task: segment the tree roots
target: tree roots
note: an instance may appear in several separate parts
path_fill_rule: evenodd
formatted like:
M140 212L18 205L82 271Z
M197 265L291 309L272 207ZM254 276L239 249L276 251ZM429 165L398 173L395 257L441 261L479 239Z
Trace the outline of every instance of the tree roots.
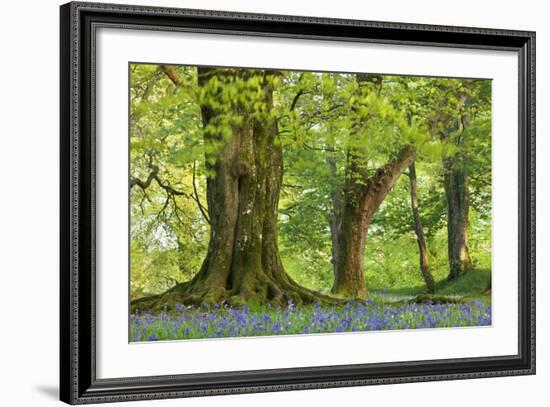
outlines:
M245 304L270 304L274 306L305 305L320 302L326 304L341 304L344 300L325 295L301 286L296 283L287 276L276 281L266 276L245 279L237 288L230 289L217 285L210 285L201 280L196 278L190 281L177 285L161 294L142 298L132 301L130 305L131 313L137 310L156 312L163 310L173 310L177 304L201 306L199 305L227 304L233 307L239 307Z

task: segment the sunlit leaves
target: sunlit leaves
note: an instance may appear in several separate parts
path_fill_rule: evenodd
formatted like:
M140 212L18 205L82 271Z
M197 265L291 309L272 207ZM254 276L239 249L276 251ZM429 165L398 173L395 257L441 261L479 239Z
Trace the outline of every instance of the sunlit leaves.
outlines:
M445 232L446 212L443 185L445 159L458 157L469 173L472 210L470 242L475 252L485 250L490 233L491 191L491 81L461 79L318 72L272 71L260 69L173 67L181 80L176 86L157 65L135 64L130 66L130 176L145 180L156 166L159 179L184 195L171 196L154 180L145 191L136 186L131 192L132 270L136 270L132 290L138 292L157 292L178 281L189 279L198 269L208 242L209 228L192 197L195 189L199 199L206 206L206 181L214 175L213 167L223 156L230 141L255 123L268 120L277 124L276 144L283 148L284 170L279 207L279 238L285 264L303 271L303 277L326 290L332 279L330 225L335 195L342 189L346 179L352 179L356 185L367 185L370 178L406 145L415 146L418 174L420 209L435 267L445 268ZM370 226L366 265L370 278L378 274L379 282L392 283L383 275L397 276L400 268L413 276L417 270L416 243L412 227L407 181L403 176L386 197ZM204 114L211 114L208 121L203 120Z
M172 195L154 179L145 190L135 185L130 192L130 214L132 291L133 295L157 293L189 278L200 266L208 237L208 229L205 221L198 210L196 202L189 198L193 192L193 177L199 198L205 202L204 167L203 163L204 151L200 110L196 102L198 92L197 88L196 67L173 67L181 79L178 87L155 65L135 64L130 66L130 177L145 181L154 169L158 167L158 177L164 185L186 195ZM184 262L179 261L182 256L188 259Z

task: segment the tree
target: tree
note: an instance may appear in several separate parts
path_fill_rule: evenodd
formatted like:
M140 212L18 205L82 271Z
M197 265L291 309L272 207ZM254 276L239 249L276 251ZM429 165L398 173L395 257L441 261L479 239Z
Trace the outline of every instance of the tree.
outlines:
M401 114L391 103L393 95L394 84L389 84L386 94L382 95L382 77L377 75L324 74L320 75L301 75L292 104L299 111L295 120L299 125L292 127L292 134L300 134L300 142L308 155L308 161L316 167L314 172L308 167L302 168L302 173L309 178L314 177L310 188L319 192L318 207L324 212L330 227L332 261L334 276L332 292L341 296L356 298L366 297L367 293L364 277L364 264L365 242L369 226L375 213L398 178L413 160L416 152L412 127L405 123ZM327 190L321 186L329 186L330 201L327 201ZM319 166L326 167L328 171L318 170Z
M368 162L373 159L362 143L366 141L358 137L360 143L348 143L346 154L345 179L341 190L337 189L333 194L332 250L335 280L332 289L333 293L348 297L367 297L367 291L364 278L364 262L365 244L369 226L375 213L398 178L413 161L416 153L414 146L405 142L387 163L375 169L373 174ZM370 131L365 125L371 117L384 112L376 112L376 105L381 102L382 77L377 75L357 74L356 79L358 84L355 104L351 108L357 119L352 129L352 138L358 133Z
M449 279L454 279L470 269L472 265L468 247L469 190L468 172L465 163L464 137L466 125L466 119L463 109L467 98L465 94L460 94L458 98L460 106L460 119L458 123L459 130L454 132L454 144L461 149L452 156L446 159L444 163L445 170L444 183L447 202L448 238L449 264L450 268ZM449 132L442 132L442 138L452 137Z
M408 173L410 184L411 203L412 215L413 213L414 228L417 238L419 250L419 259L421 272L429 293L435 292L435 283L432 275L429 269L429 262L428 249L426 244L426 240L423 227L420 216L419 209L417 187L417 181L415 164L414 162L410 164Z
M180 82L178 87L155 65L132 64L130 80L131 105L130 110L130 186L131 288L131 298L135 299L167 290L175 284L189 279L196 273L206 252L209 225L207 214L201 212L205 202L205 185L202 174L204 166L198 163L203 154L199 133L200 121L199 110L191 91L193 82L196 78L196 68L177 67Z
M365 241L369 226L376 211L398 178L414 160L415 148L406 144L386 165L378 168L373 176L368 176L360 159L350 152L346 179L342 194L342 203L337 222L338 226L336 239L337 249L332 251L337 253L335 264L335 279L332 292L341 295L349 297L365 297L367 293L364 277L364 263Z
M276 140L278 133L276 117L273 113L273 88L278 79L277 73L263 70L248 70L205 68L198 68L198 85L200 89L200 107L202 119L207 179L206 191L210 224L210 238L206 257L199 272L189 281L177 285L163 294L136 302L135 306L150 309L159 308L165 303L218 303L226 301L233 306L255 301L263 303L285 304L291 300L297 303L311 302L319 299L330 300L296 284L285 272L280 259L277 238L277 221L279 197L283 170L282 149Z
M283 304L289 302L336 301L299 285L349 298L366 297L365 272L371 288L416 287L422 279L417 267L417 242L426 286L431 286L426 269L440 279L447 268L447 196L444 184L449 172L467 168L469 216L473 262L480 254L485 265L490 256L490 102L481 85L455 79L398 77L358 74L302 72L140 65L131 65L131 177L132 299L157 294L131 304L142 309L160 310L166 303L238 303L253 302ZM422 187L422 205L418 205L416 182ZM458 95L462 93L468 97L462 105ZM409 167L409 177L399 177ZM426 247L430 247L430 270Z
M440 83L434 97L439 106L438 113L431 117L431 126L443 142L453 147L452 152L443 159L444 175L444 184L447 207L447 224L448 236L449 280L454 279L471 269L472 265L468 244L468 231L470 204L470 176L472 159L468 153L475 141L469 139L471 122L476 119L477 112L482 111L490 96L485 83L468 80L449 80ZM486 172L486 168L481 169Z

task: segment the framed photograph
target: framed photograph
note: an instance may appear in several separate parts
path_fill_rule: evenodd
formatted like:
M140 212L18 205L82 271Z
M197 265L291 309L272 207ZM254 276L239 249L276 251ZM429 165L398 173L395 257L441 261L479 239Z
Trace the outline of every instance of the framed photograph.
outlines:
M61 138L61 300L61 401L76 404L517 375L535 374L535 33L520 31L72 2L61 6Z

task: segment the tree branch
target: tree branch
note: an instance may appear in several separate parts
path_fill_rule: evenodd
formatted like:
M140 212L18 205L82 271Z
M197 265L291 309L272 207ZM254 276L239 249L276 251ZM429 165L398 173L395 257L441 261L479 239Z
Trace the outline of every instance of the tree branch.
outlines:
M178 74L173 66L169 65L160 65L160 68L162 72L166 74L168 78L172 81L176 88L180 88L179 87L182 81L180 76Z
M201 213L208 224L212 224L207 214L208 211L206 209L201 203L199 199L199 196L197 191L195 179L196 179L196 164L194 160L193 164L192 183L193 183L194 199L198 206Z
M170 186L166 184L165 184L160 180L158 176L156 176L155 179L158 185L162 188L168 193L172 195L181 196L183 196L187 198L192 198L190 195L184 192L176 190Z
M309 150L316 151L329 152L334 153L338 152L338 150L334 148L326 147L316 147L309 145L305 142L302 143L305 148Z
M130 189L137 185L138 186L142 189L144 190L149 187L152 181L157 177L158 173L159 170L157 166L152 166L152 170L145 181L143 181L137 178L133 177L130 178Z
M295 108L300 97L304 92L303 88L302 90L301 88L294 97L291 103L289 111L293 111ZM301 73L297 82L298 83L300 83L303 77L303 73Z
M163 205L163 206L159 212L158 213L156 217L157 220L159 220L161 216L164 212L168 206L168 205L170 201L170 197L173 195L167 194L165 202Z
M408 168L415 158L416 153L415 148L411 145L405 145L400 150L394 158L393 158L382 167L378 168L374 175L368 179L367 183L369 188L375 191L382 189L390 189L401 174Z
M404 145L397 154L397 155L382 167L379 168L373 176L368 179L366 187L366 193L370 196L372 213L378 208L401 174L408 168L415 158L416 151L413 145Z
M183 196L189 199L193 197L186 193L175 189L169 185L164 183L160 178L158 174L159 169L156 165L151 165L152 170L145 181L135 177L131 177L130 182L130 188L133 188L134 186L138 186L145 191L151 184L153 180L163 189L170 195Z
M301 88L294 97L291 103L289 110L292 111L294 110L298 101L300 97L304 92L303 88L302 90Z

